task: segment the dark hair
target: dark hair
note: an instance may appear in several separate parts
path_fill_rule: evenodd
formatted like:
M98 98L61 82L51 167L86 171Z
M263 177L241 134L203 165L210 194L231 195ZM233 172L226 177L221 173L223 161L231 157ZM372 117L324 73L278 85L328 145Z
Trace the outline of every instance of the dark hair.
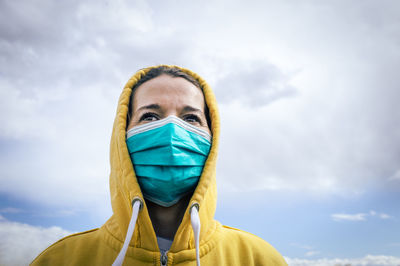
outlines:
M190 82L201 90L202 90L200 83L193 77L190 75L184 72L180 69L176 67L162 66L158 66L160 67L153 68L148 71L132 88L132 91L130 100L129 104L128 119L131 114L132 114L133 110L133 103L134 93L137 88L144 83L152 79L162 75L164 74L172 77L176 77L183 78ZM211 129L211 121L210 121L208 108L206 102L204 110L207 121L207 123L210 129Z

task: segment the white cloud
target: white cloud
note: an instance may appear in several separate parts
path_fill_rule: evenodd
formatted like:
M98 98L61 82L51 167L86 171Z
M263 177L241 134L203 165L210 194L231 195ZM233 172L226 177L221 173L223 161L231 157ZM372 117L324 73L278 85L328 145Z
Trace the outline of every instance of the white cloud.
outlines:
M391 218L391 216L387 214L383 213L378 213L372 210L370 212L366 213L360 213L352 214L340 213L332 214L331 216L334 221L366 221L368 216L369 217L376 216L380 218L381 219L387 219Z
M55 226L47 228L39 227L21 223L9 221L0 215L0 265L28 265L40 252L59 239L71 233L67 231Z
M281 72L280 69L265 60L255 61L257 60L251 61L237 60L236 62L232 60L224 60L225 68L219 75L220 76L215 86L216 97L220 104L223 104L238 101L240 98L240 102L247 107L254 108L260 107L283 98L292 97L296 96L297 90L289 84L290 77Z
M218 56L209 54L212 71L223 74L209 74L215 82L218 97L219 89L226 94L220 109L222 116L222 134L219 175L223 181L223 186L239 190L270 189L310 190L322 194L338 193L345 195L359 193L367 190L367 184L382 184L385 178L397 167L399 146L392 143L399 143L399 136L393 127L396 123L392 116L399 117L400 113L393 99L399 92L384 76L393 81L399 79L390 70L400 62L389 58L396 57L394 44L399 37L389 30L390 26L398 28L395 15L388 6L374 6L367 3L360 8L338 4L290 4L286 2L263 8L260 3L250 7L237 8L237 3L230 7L230 11L224 20L230 21L231 16L249 18L231 29L237 33L230 35L230 29L223 32L218 31L218 26L207 34L205 39L217 41L201 43L205 51L212 47L220 52ZM297 90L295 96L283 98L266 106L248 108L248 99L252 94L262 102L263 97L253 91L253 80L249 81L246 72L239 74L243 65L253 66L253 70L258 70L260 60L273 65L282 73L292 73L287 80L279 80L283 84L287 83ZM229 88L218 88L218 78L240 85L242 94L238 95L237 88L228 95ZM371 23L364 15L376 9L375 13L370 14L378 24ZM389 47L384 58L377 55L383 51L383 47ZM386 35L392 42L372 37ZM226 99L234 96L237 102L226 103ZM232 68L233 75L223 76ZM230 165L241 165L234 169ZM263 12L262 20L258 13ZM240 31L241 27L246 28L244 32ZM253 186L249 186L249 177ZM226 42L233 43L227 47Z
M316 255L320 253L319 251L311 250L309 252L308 250L305 254L306 257L311 257Z
M380 216L379 217L382 219L387 219L391 218L391 216L387 214L383 213L382 213L378 215Z
M315 248L309 245L307 245L296 243L291 243L290 245L298 248L303 249L306 251L304 255L306 257L311 257L321 253L319 251L315 250Z
M154 42L153 52L148 52L155 58L148 61L145 50L150 48L148 43L152 37L159 38L163 33L143 36L146 32L154 30L152 18L152 10L146 1L113 1L109 3L102 3L94 1L71 2L67 5L53 5L49 0L39 6L26 1L21 2L2 2L0 12L2 39L0 43L0 122L2 126L0 130L1 151L0 158L0 193L10 194L19 199L31 201L46 205L58 205L67 208L77 206L91 210L97 206L103 206L101 211L110 213L108 184L109 166L109 145L113 121L120 91L132 73L138 69L161 60L154 52L160 52L159 46ZM164 45L169 52L180 48L172 43ZM170 58L176 58L177 50ZM24 12L29 12L30 16L24 16Z
M333 214L331 215L334 220L337 221L343 221L341 220L350 221L365 221L366 219L367 214L363 213L351 214L337 213L339 214Z
M400 180L400 170L397 170L393 175L389 177L389 181L391 181Z
M377 255L368 255L362 258L346 259L339 258L329 259L325 258L312 260L307 259L303 259L289 258L285 257L286 262L291 266L350 266L348 265L355 266L392 266L400 264L400 258L391 256Z

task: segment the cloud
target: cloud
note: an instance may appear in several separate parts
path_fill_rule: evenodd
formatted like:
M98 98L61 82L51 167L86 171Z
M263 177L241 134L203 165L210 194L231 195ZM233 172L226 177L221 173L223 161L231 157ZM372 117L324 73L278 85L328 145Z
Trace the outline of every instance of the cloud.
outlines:
M311 250L312 251L307 251L305 254L306 257L311 257L316 255L320 253L321 252L317 251Z
M234 101L244 103L242 104L251 108L263 106L268 104L281 98L296 96L296 90L293 86L289 85L289 77L285 76L276 66L264 61L251 61L237 60L236 62L232 60L225 60L223 66L221 66L222 73L215 86L216 99L222 104Z
M389 177L389 181L393 181L400 180L400 170L397 170L393 175Z
M49 1L45 1L39 6L27 1L20 2L2 2L0 12L1 25L0 58L0 122L2 126L0 130L0 193L13 196L20 199L45 205L58 205L67 208L78 205L83 208L92 209L96 206L103 206L110 214L108 181L109 167L109 145L113 121L118 98L124 84L135 71L146 66L161 63L174 63L183 56L185 49L180 41L175 38L165 42L161 40L174 33L153 26L152 10L146 1L127 2L123 1L102 2L92 1L72 1L67 4L55 5Z
M393 99L398 97L396 86L398 78L392 70L400 67L395 53L398 36L388 29L398 21L392 12L385 13L389 6L374 6L371 2L363 4L362 8L346 7L339 3L305 5L273 4L272 12L282 15L264 14L265 21L259 20L258 11L268 12L258 4L238 10L233 6L225 19L229 21L230 16L249 16L242 26L246 31L218 38L221 43L232 43L234 48L229 47L219 50L220 55L213 57L213 69L219 69L218 62L241 57L234 65L239 71L253 65L256 74L259 61L265 60L281 73L294 73L277 79L281 85L296 88L296 97L283 97L278 101L268 102L260 92L268 94L268 74L264 75L265 80L260 81L246 72L229 76L230 85L222 86L223 82L227 82L222 75L220 84L217 76L214 82L217 94L223 103L220 108L222 117L221 146L219 173L224 187L240 190L295 190L326 194L356 195L376 186L387 186L385 179L397 170L399 157L399 144L400 137L394 126L400 115L400 110ZM243 93L239 95L237 91L246 92L247 83L256 88L254 92ZM371 37L384 35L391 41ZM218 47L218 40L208 45ZM265 66L259 73L268 73ZM229 86L239 88L229 92ZM372 19L366 19L365 14L372 15ZM256 25L263 25L261 31ZM258 31L266 34L252 34ZM380 21L376 25L370 21ZM246 40L246 45L239 40Z
M293 246L298 247L298 248L306 250L305 254L303 255L306 257L311 257L316 255L320 253L319 251L315 250L315 248L309 245L307 245L296 243L292 243L289 245Z
M317 260L302 259L290 258L284 257L287 263L292 266L344 266L348 265L357 266L389 266L396 265L400 264L400 258L391 256L377 255L367 255L366 257L360 258L349 259L341 258L327 259L329 258L315 259Z
M72 233L55 226L47 228L39 227L21 223L9 221L0 215L0 265L27 265L42 251L57 240Z
M380 214L379 213L379 217L382 219L387 219L391 218L391 216L384 213Z
M338 213L340 214L333 214L331 215L334 220L337 221L343 221L341 220L350 221L365 221L366 219L365 217L369 214L364 213L350 214Z
M360 213L352 214L340 213L332 214L331 216L334 221L366 221L367 217L377 216L378 217L381 219L387 219L391 218L391 216L387 214L383 213L378 213L372 210L368 213Z

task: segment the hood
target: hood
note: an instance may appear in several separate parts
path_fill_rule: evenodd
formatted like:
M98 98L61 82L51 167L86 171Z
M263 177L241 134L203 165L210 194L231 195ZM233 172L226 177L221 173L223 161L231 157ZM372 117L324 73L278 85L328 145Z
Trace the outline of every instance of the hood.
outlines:
M107 229L114 237L123 242L127 231L132 212L132 202L134 198L139 198L144 204L143 209L139 212L134 233L130 245L138 248L142 248L151 251L159 251L156 237L144 199L136 177L126 143L126 133L128 108L132 89L139 80L151 69L159 66L142 69L131 77L124 87L118 102L117 112L113 127L111 140L110 155L111 172L110 175L110 187L113 215L106 225ZM209 85L198 75L190 70L175 66L168 66L178 68L190 75L198 81L203 91L206 104L209 109L209 115L211 122L212 142L212 146L197 186L190 201L180 225L176 233L171 247L169 252L178 252L186 249L190 249L194 248L194 235L190 223L189 207L197 203L199 206L199 214L201 223L200 240L200 245L210 237L216 226L216 223L213 218L215 213L216 207L217 192L216 187L216 169L217 153L219 138L220 122L215 97Z

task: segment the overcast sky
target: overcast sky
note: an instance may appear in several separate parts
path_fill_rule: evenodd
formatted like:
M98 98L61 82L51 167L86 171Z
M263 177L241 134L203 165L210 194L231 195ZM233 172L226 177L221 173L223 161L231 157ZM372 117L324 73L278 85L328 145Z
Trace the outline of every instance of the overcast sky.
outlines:
M201 1L16 1L0 0L0 264L25 263L7 255L16 246L21 247L27 258L32 258L43 248L65 234L101 226L111 214L108 185L110 136L118 98L125 83L138 69L157 64L175 64L194 70L209 82L216 94L222 121L221 141L217 174L219 197L216 218L225 224L238 227L260 236L277 248L294 265L332 265L339 263L357 265L392 265L400 263L400 207L400 132L399 77L400 61L400 2L396 1ZM34 249L24 245L20 235L29 235L38 243Z

